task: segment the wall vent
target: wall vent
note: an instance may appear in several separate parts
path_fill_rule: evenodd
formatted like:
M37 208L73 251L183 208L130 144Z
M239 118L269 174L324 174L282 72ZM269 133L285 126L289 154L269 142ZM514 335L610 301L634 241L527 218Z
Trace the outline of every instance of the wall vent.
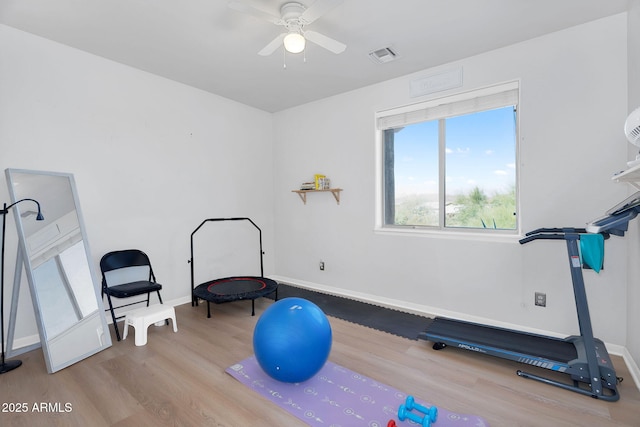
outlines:
M374 62L381 63L386 63L395 60L398 56L397 52L389 47L379 49L369 52L369 56Z

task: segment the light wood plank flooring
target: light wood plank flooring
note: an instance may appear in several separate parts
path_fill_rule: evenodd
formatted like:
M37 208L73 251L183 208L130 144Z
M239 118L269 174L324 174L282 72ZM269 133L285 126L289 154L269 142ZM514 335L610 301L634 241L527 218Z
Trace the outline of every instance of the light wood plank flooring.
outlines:
M133 336L96 355L54 374L47 374L41 350L36 350L19 356L24 365L0 377L0 403L5 410L10 404L27 403L27 413L0 412L0 426L133 426L304 426L301 421L254 393L224 372L226 368L252 354L252 332L258 318L272 300L256 300L256 317L250 317L250 302L246 301L212 306L212 318L206 319L206 304L193 309L189 303L176 308L178 333L173 333L171 326L149 328L148 345L135 348ZM429 342L409 340L330 317L334 338L330 360L448 410L482 416L492 426L618 426L640 426L640 394L620 357L614 357L617 374L625 379L619 388L621 399L617 402L605 402L519 377L514 372L522 365L453 349L433 351ZM42 402L56 412L35 412Z

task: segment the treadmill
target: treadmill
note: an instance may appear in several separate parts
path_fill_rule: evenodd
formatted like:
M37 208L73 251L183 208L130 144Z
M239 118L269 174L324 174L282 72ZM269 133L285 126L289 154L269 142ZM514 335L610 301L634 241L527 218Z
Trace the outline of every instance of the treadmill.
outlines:
M424 332L420 333L419 338L433 342L435 351L450 346L498 357L565 374L572 380L565 382L518 370L517 375L592 397L608 401L618 401L617 383L622 380L617 377L609 355L603 342L593 336L592 328L582 272L583 265L580 260L579 245L580 236L587 233L601 233L606 240L610 235L623 236L628 229L628 223L640 213L640 191L607 211L605 216L590 222L586 228L540 228L528 233L519 242L524 244L537 240L562 240L566 242L580 330L580 335L567 337L563 339L441 317L430 319Z

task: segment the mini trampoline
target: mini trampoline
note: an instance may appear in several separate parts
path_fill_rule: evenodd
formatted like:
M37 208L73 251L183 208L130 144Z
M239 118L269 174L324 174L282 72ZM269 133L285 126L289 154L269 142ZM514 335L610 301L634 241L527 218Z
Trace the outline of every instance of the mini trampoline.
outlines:
M252 303L252 316L255 316L255 299L266 296L275 292L275 298L277 301L277 293L278 283L274 280L263 277L263 256L261 230L250 218L212 218L204 220L191 234L191 276L192 306L198 306L198 300L201 299L207 301L207 318L211 317L210 303L212 302L217 304L250 299ZM194 280L194 236L207 222L217 222L220 221L249 221L258 231L259 239L260 261L260 276L237 276L214 279L195 286Z

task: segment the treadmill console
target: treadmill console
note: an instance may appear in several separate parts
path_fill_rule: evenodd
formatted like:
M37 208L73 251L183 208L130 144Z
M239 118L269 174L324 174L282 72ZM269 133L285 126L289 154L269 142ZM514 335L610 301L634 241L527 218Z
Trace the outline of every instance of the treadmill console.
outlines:
M588 223L585 230L590 233L601 233L606 232L618 236L623 236L628 229L628 222L634 219L640 212L640 190L634 194L616 205L607 211L605 216L594 220Z

